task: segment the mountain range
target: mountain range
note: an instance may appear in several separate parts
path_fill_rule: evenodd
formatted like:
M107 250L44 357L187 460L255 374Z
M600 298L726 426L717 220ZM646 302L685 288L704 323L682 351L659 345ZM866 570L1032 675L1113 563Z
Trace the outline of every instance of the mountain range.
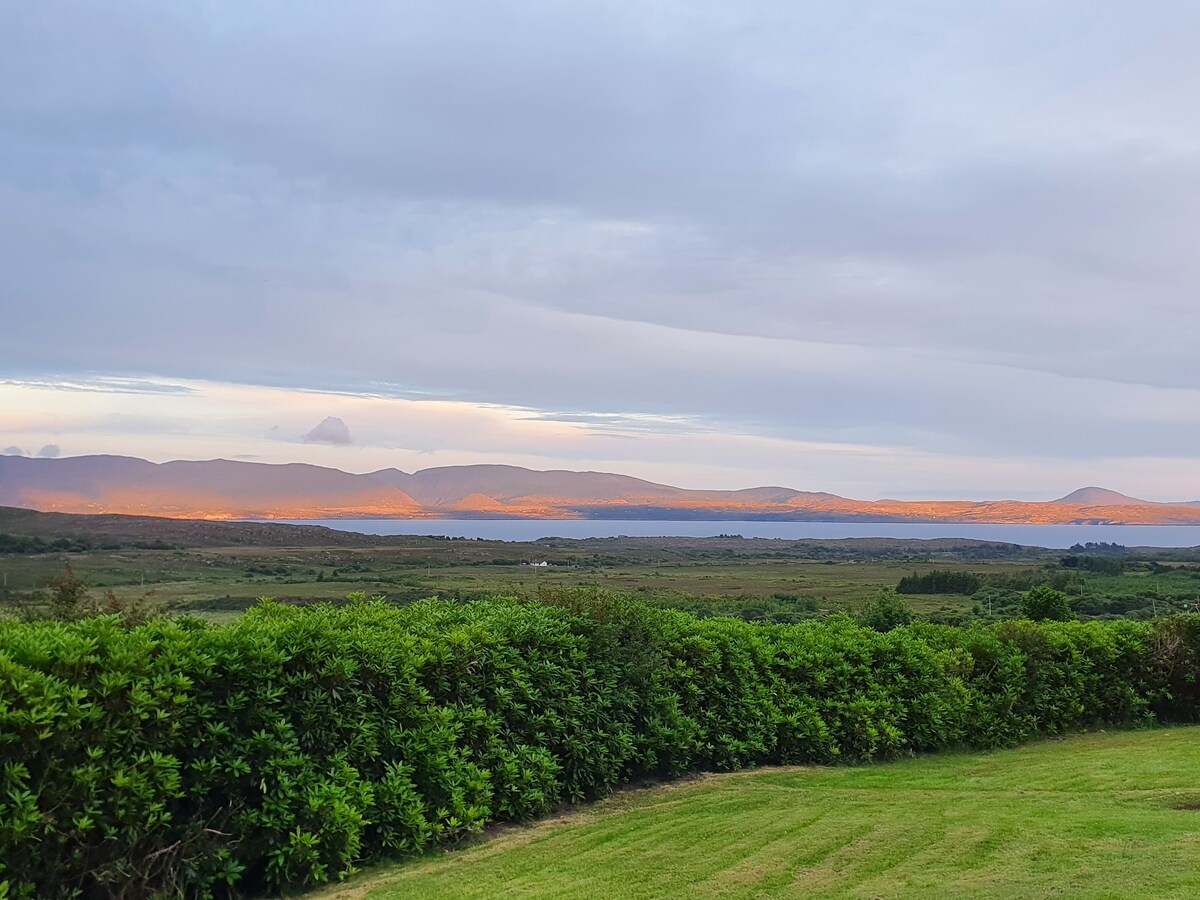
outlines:
M731 490L689 490L612 473L534 470L504 465L449 466L406 472L391 468L361 475L309 464L269 464L227 460L152 462L137 458L105 455L50 459L0 455L0 505L54 512L150 515L195 519L454 518L760 519L786 521L900 521L1047 524L1200 524L1200 502L1160 503L1142 500L1099 487L1085 487L1052 501L866 501L776 486Z

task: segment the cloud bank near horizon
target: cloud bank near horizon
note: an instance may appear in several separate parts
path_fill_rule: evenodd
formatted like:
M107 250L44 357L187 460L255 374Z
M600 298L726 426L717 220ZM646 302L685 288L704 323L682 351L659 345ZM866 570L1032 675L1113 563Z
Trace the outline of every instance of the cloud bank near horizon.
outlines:
M329 412L285 392L358 395L395 411L355 430L354 452L415 444L403 419L418 400L454 403L463 427L437 436L437 451L488 461L553 459L570 468L607 461L672 482L711 477L728 487L777 481L858 496L1053 495L1087 480L1163 498L1199 496L1200 386L1197 221L1200 217L1200 121L1190 112L1200 83L1195 4L1058 3L795 4L505 2L398 9L363 3L274 9L227 2L175 7L139 0L65 2L0 9L0 154L1 378L47 383L66 399L53 415L12 402L0 408L0 440L20 446L117 447L136 454L145 439L189 457L217 447L318 461L338 447L254 438L276 421L244 416L223 386L239 384L308 414L280 424L302 435ZM85 389L111 419L75 432Z
M564 469L617 472L686 488L731 489L771 485L831 492L854 499L995 499L1050 500L1084 484L1103 482L1149 500L1175 501L1200 497L1200 482L1189 459L1164 455L1104 457L1081 461L1050 456L959 458L949 454L875 445L798 440L715 427L709 422L672 417L552 414L520 408L441 399L416 399L192 381L180 382L181 392L96 390L81 408L77 390L62 391L47 383L24 384L0 382L0 408L18 411L15 437L30 447L53 437L73 456L97 453L140 456L155 461L222 458L278 463L302 461L359 473L394 467L409 471L439 466L503 462L535 469ZM338 409L348 432L353 424L354 443L314 443L303 436L304 426L331 408ZM15 444L5 452L25 453Z

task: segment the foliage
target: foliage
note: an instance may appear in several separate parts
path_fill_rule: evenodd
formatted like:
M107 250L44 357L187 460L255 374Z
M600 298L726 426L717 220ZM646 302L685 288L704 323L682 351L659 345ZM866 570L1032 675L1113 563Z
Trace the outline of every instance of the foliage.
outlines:
M1121 575L1126 571L1127 565L1124 559L1108 556L1080 555L1073 554L1060 558L1060 567L1068 569L1080 569L1103 575Z
M56 618L68 619L79 615L87 598L87 586L84 580L77 577L68 564L63 575L49 580L49 605L51 614Z
M1023 618L1035 621L1069 621L1074 619L1075 615L1071 608L1066 595L1045 585L1039 585L1030 589L1021 602L1021 613Z
M877 631L886 632L912 623L915 619L913 612L895 591L885 590L879 593L873 602L863 609L857 616L858 623Z
M99 615L117 615L130 625L142 624L151 617L143 600L130 600L118 598L111 590L106 591L102 600L97 601L90 593L87 581L77 576L68 564L63 575L48 579L46 585L48 590L35 592L22 611L25 619L49 618L64 621L71 621Z
M811 596L778 592L768 597L697 597L675 593L639 590L635 593L638 600L651 606L685 611L700 618L707 618L720 616L738 618L748 622L759 622L779 624L793 624L811 619L819 615L821 611L819 602Z
M970 572L947 570L933 570L922 575L915 573L900 579L896 589L900 594L957 594L970 595L979 590L983 583L980 576Z
M1129 551L1126 546L1113 542L1089 542L1083 544L1077 543L1073 545L1069 548L1069 552L1073 554L1084 554L1082 553L1120 556L1125 554Z
M66 552L86 552L92 547L88 540L80 538L59 537L52 539L35 536L16 535L0 532L0 554L40 554Z
M494 821L534 819L558 803L596 798L626 780L762 764L874 760L951 746L997 747L1090 724L1195 718L1200 707L1200 616L1141 623L1013 622L970 628L915 624L881 633L842 617L791 625L762 625L656 609L595 591L578 591L540 603L499 598L465 605L431 600L400 608L358 597L343 606L286 607L266 601L232 626L216 627L185 619L132 624L116 615L65 621L0 621L0 873L11 897L223 896L274 891L341 878L364 861L448 845Z

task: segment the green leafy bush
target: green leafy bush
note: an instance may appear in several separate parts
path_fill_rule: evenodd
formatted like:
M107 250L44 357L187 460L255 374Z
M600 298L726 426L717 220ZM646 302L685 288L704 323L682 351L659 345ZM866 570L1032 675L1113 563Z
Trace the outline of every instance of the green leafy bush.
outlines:
M1030 589L1021 602L1021 611L1023 618L1035 621L1069 621L1075 618L1066 594L1045 585L1039 585Z
M858 614L857 619L860 624L877 631L888 631L910 624L915 620L915 616L905 601L894 590L882 590L873 601Z
M1145 623L1012 622L966 629L920 623L876 632L843 617L792 625L761 625L655 609L595 593L557 596L550 604L497 599L467 605L427 600L404 608L359 600L344 606L287 607L265 602L231 627L168 619L135 626L112 615L75 621L0 621L0 897L228 896L278 890L341 878L365 861L451 844L494 821L534 819L556 804L599 796L630 779L760 764L873 760L952 746L995 747L1094 723L1133 724L1159 719L1195 720L1200 708L1200 616Z

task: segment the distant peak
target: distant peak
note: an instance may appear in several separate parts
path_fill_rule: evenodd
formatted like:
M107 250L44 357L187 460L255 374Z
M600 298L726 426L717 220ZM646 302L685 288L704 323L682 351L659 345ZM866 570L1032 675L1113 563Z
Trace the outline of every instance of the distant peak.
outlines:
M1095 486L1089 486L1078 489L1053 502L1059 503L1092 506L1143 505L1149 502L1104 488Z

